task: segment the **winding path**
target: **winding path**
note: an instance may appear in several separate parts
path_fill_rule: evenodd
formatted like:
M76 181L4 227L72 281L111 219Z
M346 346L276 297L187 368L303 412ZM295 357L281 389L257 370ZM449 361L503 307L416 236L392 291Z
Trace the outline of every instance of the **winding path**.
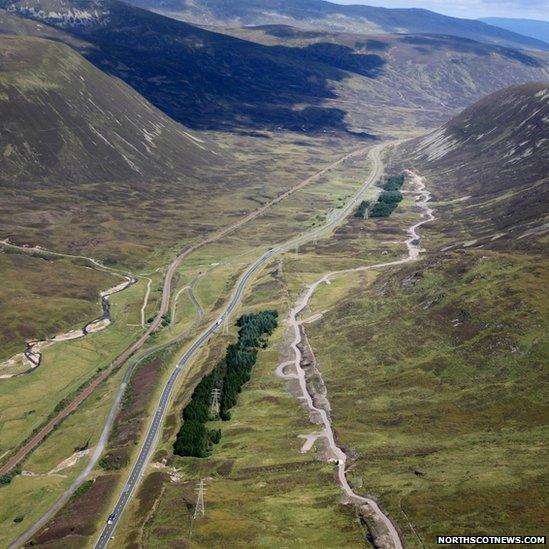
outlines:
M198 301L195 295L194 290L198 281L203 275L205 273L200 273L194 277L188 285L181 288L176 294L173 300L171 316L172 324L172 328L176 321L176 317L177 305L178 299L181 293L186 290L189 298L195 309L196 317L193 325L196 325L204 316L204 309Z
M346 206L337 211L328 223L304 235L300 235L277 247L269 250L251 265L238 282L233 297L220 318L219 322L232 313L239 303L244 289L251 278L264 264L274 256L290 249L296 245L316 238L324 232L332 229L351 212L367 187L379 178L382 171L382 166L379 156L382 149L390 144L373 145L365 146L350 152L237 222L202 241L186 249L172 261L167 270L164 280L162 299L157 315L144 334L112 362L110 366L97 377L62 410L17 451L0 469L0 474L5 474L23 460L66 417L76 410L87 397L120 366L144 345L151 333L157 329L162 321L162 317L169 309L172 281L175 273L184 259L199 248L221 239L248 222L260 216L269 208L295 192L316 181L329 171L349 159L367 153L372 163L372 171L367 179ZM134 468L142 471L148 460L176 380L181 370L207 341L220 325L216 322L198 337L181 359L165 387L154 418ZM68 500L93 469L100 455L94 452L87 466L56 503L37 522L10 545L10 549L18 548L43 527ZM117 508L115 521L104 529L96 547L105 547L139 479L132 471L132 476L128 479ZM101 439L105 443L110 432L123 390L121 385L102 432Z
M245 224L261 215L271 207L297 191L316 181L329 171L349 159L363 154L369 149L370 145L353 150L293 187L265 204L260 208L251 212L233 224L213 234L204 240L192 245L185 249L170 263L165 274L160 305L156 315L143 334L112 361L110 365L97 376L81 391L59 413L49 420L6 461L0 468L0 475L6 474L25 458L31 452L68 416L75 411L86 398L93 393L95 389L132 356L141 349L148 339L150 335L160 327L165 314L169 311L173 278L184 259L200 248L217 241L230 234ZM90 260L100 267L105 267L96 260L82 256L74 256L52 252L53 255L80 258Z
M314 416L319 417L323 426L323 432L309 435L302 448L302 452L308 451L312 446L315 440L320 437L325 438L330 450L338 464L338 481L343 491L350 501L359 505L366 504L372 510L377 522L383 525L391 541L391 545L396 549L402 549L402 543L394 525L388 516L383 513L374 499L356 494L349 484L346 473L347 454L336 443L330 417L327 411L330 406L320 407L315 405L311 394L308 389L305 371L302 366L302 353L299 346L302 342L301 330L304 330L304 322L298 319L299 315L308 307L311 297L322 283L328 283L332 277L350 272L380 269L415 261L423 250L419 246L419 236L417 231L420 226L435 219L432 209L427 205L431 195L426 189L422 179L418 176L409 172L416 187L416 203L422 211L422 220L407 229L409 237L405 242L408 249L408 256L399 260L351 269L331 272L309 285L290 312L288 318L288 323L295 336L291 344L295 359L283 363L278 366L276 372L281 378L298 380L302 396L309 410ZM294 371L289 373L284 372L288 366L293 366ZM316 370L316 374L321 377L320 371Z

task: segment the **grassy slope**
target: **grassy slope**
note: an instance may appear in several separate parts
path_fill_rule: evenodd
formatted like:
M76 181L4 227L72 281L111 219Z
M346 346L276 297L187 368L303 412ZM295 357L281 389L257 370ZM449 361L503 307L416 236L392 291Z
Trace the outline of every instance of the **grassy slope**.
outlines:
M547 434L543 419L547 414L544 365L547 361L547 282L546 235L521 238L526 228L540 226L538 189L546 174L537 168L546 150L542 148L534 155L521 153L522 146L541 147L536 116L543 116L538 86L523 86L484 100L449 124L454 138L464 140L439 160L420 161L412 145L411 162L428 177L428 186L435 194L436 221L420 230L425 247L433 252L420 263L381 274L373 284L349 280L347 297L330 300L331 288L326 288L313 300L312 312L329 309L323 318L308 329L328 388L335 426L341 443L357 455L351 481L379 498L397 520L409 544L420 545L410 522L424 543L433 544L434 534L449 532L515 533L530 531L540 533L548 528L540 504L547 496L542 455ZM379 231L406 227L400 206L396 217L376 222ZM504 104L506 114L497 134L487 132L499 123L489 110ZM392 161L401 167L407 163L395 154ZM497 162L510 150L512 162ZM452 252L435 251L453 242ZM495 240L491 238L503 229L504 235ZM470 194L466 201L454 200ZM520 124L527 117L531 125ZM465 119L465 129L458 126Z
M544 416L541 366L548 350L543 345L547 313L538 292L546 283L546 269L539 257L488 250L466 250L429 257L420 263L386 273L343 276L322 287L312 303L311 313L324 312L323 318L307 327L328 387L338 439L355 458L350 479L359 492L374 494L397 520L408 544L415 546L420 543L410 527L410 521L424 543L431 543L435 533L448 531L518 533L522 531L543 532L544 526L539 506L530 502L542 501ZM285 459L280 449L287 444L299 458L296 436L314 430L304 419L284 426L285 434L278 433L279 417L290 413L283 384L272 376L278 360L276 354L267 353L268 363L257 369L235 412L239 427L225 426L222 445L208 461L178 460L175 464L183 473L187 511L173 512L177 488L171 483L161 495L162 480L156 479L156 494L148 499L142 491L142 508L132 517L142 517L151 502L159 498L160 504L143 533L152 545L186 534L187 525L181 527L192 506L197 466L213 478L206 502L219 518L227 518L237 503L241 515L259 517L279 500L271 491L266 498L238 500L243 481L248 487L250 479L231 479L239 463L258 459L258 443L278 450L268 455L277 463ZM404 248L394 242L403 239L403 230L417 215L408 198L388 220L352 220L332 238L285 256L282 277L274 266L260 282L248 303L259 309L288 294L279 307L294 300L303 282L330 268L350 265L387 259ZM211 543L209 519L193 527L197 547ZM446 240L446 234L436 232L436 222L427 232L426 247ZM276 483L275 471L254 473L255 482ZM219 541L233 543L234 530L215 531ZM276 397L258 406L258 387ZM288 479L290 491L308 477L299 474ZM309 498L325 483L303 486ZM325 522L319 517L314 528L322 534ZM300 499L295 508L309 510L309 504ZM228 473L225 458L237 459ZM268 541L285 539L281 530ZM218 488L228 482L230 478L230 493ZM331 517L335 520L341 511L332 507ZM324 542L337 544L341 538ZM173 433L172 419L167 433Z
M382 275L368 291L356 288L309 331L329 392L335 425L341 443L358 453L353 479L363 478L367 492L377 495L399 522L411 545L417 542L408 528L402 507L425 543L432 543L434 534L449 532L514 533L526 531L541 533L546 528L539 505L543 498L542 479L545 473L541 456L546 432L543 427L545 413L542 365L548 354L544 338L548 310L539 296L539 288L547 284L547 263L532 269L532 258L480 251L430 259L390 275Z
M1 441L0 446L0 455L15 447L51 414L56 405L94 375L98 368L107 366L114 356L119 353L143 330L135 324L140 322L139 315L138 296L142 298L142 287L133 286L126 291L111 297L111 309L114 321L108 329L91 334L86 337L52 345L44 350L42 364L30 374L3 380L0 386L0 406L3 411L0 424Z
M361 158L346 163L342 168L330 172L311 187L300 191L290 199L276 206L270 214L257 219L238 236L225 239L221 244L211 245L196 252L181 267L174 289L174 295L200 272L204 273L196 285L195 294L206 310L206 321L212 319L212 309L218 309L227 298L239 273L261 249L325 218L327 213L353 192L369 164ZM70 382L77 370L89 376L97 363L95 354L99 348L114 351L113 341L125 333L132 334L140 329L126 325L138 322L141 304L147 281L142 277L139 283L112 300L115 305L121 303L112 310L117 323L106 331L94 335L86 341L65 344L57 347L55 356L47 356L42 372L38 371L32 387L38 386L44 391L42 384L59 378L60 372L65 372L64 381ZM46 441L43 447L45 452L38 450L22 467L43 472L68 457L74 447L82 444L82 436L88 432L86 419L79 419L83 411L75 414ZM46 481L41 477L25 478L26 494L17 510L27 518L16 526L9 524L5 539L12 539L14 532L23 530L38 513L67 484L55 482L55 477L48 480L48 498L30 512L25 506L31 503L32 488ZM154 337L154 345L163 343L177 336L190 327L196 313L186 297L186 292L182 292L179 298L177 321ZM94 505L85 528L95 521L100 525L109 510L112 490L102 487L103 505ZM13 432L14 437L23 436L34 426L32 415L22 417ZM42 399L40 413L44 414L55 405L61 394L57 390L49 399ZM154 273L150 299L157 299L161 273ZM181 400L169 421L172 429L176 426ZM272 291L263 287L258 294L264 299L273 299ZM188 394L189 384L187 379L182 385L182 397ZM67 369L67 361L71 356L76 370ZM13 398L17 401L25 386L21 385ZM280 393L288 404L292 401L286 397L284 388L280 386ZM9 500L12 488L3 488L5 496ZM284 459L295 459L294 453L283 454ZM13 392L13 386L6 386L6 391ZM153 402L158 394L149 393ZM57 531L63 535L63 525ZM195 374L194 368L190 373L192 378ZM77 430L80 420L83 427ZM79 361L74 361L74 351ZM102 423L98 415L97 424ZM99 468L97 473L104 474Z
M339 493L333 482L333 466L316 462L313 456L298 454L302 442L294 436L307 425L304 415L273 373L282 333L280 328L270 339L268 350L262 352L255 368L254 379L242 395L230 423L220 424L223 434L222 441L209 459L170 458L170 447L179 422L175 413L168 417L162 445L154 460L168 457L169 468L153 469L146 478L129 513L125 516L119 534L126 544L142 540L149 547L159 547L175 544L184 538L193 547L229 546L234 547L307 546L312 542L324 547L361 547L361 532L353 525L354 515L338 505ZM256 283L264 297L262 304L244 308L253 311L266 306L281 307L279 282L269 273ZM189 524L196 496L194 490L198 478L206 478L206 518ZM219 360L227 343L226 337L216 341L210 351L203 354L194 371L209 369ZM194 373L189 375L184 392L179 395L174 410L180 410L190 387L199 380ZM174 465L180 480L172 481L168 475ZM135 529L137 523L144 525Z
M101 316L102 310L99 301L99 292L118 284L120 279L111 275L76 265L66 260L53 261L19 254L0 253L0 272L4 281L0 288L0 301L2 305L2 324L0 328L0 362L25 349L25 340L56 335L75 327L81 327L87 322Z
M1 180L6 183L30 183L41 181L51 186L62 183L132 182L138 190L142 182L161 181L183 182L196 175L205 163L215 163L216 156L212 144L198 141L183 127L168 118L121 81L110 77L89 63L71 48L57 42L26 36L0 36L0 42L4 55L0 78L0 112L8 130L2 135Z
M487 94L512 84L545 79L547 75L547 54L514 50L449 36L413 35L373 35L338 32L314 33L288 27L265 26L246 28L228 28L221 31L240 38L271 46L282 46L294 48L294 55L300 55L309 62L322 62L349 72L348 77L333 83L338 96L339 107L347 111L347 118L357 128L368 128L373 133L388 131L396 132L416 123L432 127L446 120L450 112L456 112Z
M357 131L375 134L412 129L417 125L433 127L446 120L449 112L458 110L482 96L506 85L540 79L547 75L547 55L504 48L455 37L427 36L375 36L362 34L306 33L291 28L284 33L277 27L232 31L243 39L212 32L112 1L101 8L109 11L100 24L83 29L57 25L64 30L64 41L77 47L95 65L125 81L149 101L174 119L196 129L220 130L224 132L280 130L308 133ZM36 9L48 5L45 11L66 12L71 5L53 0L35 0ZM12 31L14 23L7 25L0 20L0 26ZM56 21L46 17L45 21L55 26ZM21 8L20 2L14 1L14 10ZM20 33L29 32L22 22ZM81 45L82 40L94 47Z

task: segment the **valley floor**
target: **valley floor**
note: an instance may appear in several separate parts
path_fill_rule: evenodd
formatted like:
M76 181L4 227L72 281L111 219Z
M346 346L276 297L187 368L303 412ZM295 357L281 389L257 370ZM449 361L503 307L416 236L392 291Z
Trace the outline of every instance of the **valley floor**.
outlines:
M407 547L433 546L436 535L451 531L505 534L542 533L546 528L540 506L528 502L543 502L543 416L542 364L546 351L541 344L547 312L536 296L546 270L536 257L537 269L527 268L533 257L467 248L444 253L428 249L438 238L436 221L426 228L420 242L428 251L418 263L382 270L352 271L321 286L303 317L327 393L335 437L348 456L347 477L356 494L375 498L396 523ZM182 536L194 547L286 545L297 548L315 542L321 547L362 546L376 528L365 516L362 529L354 507L341 504L335 464L312 461L312 451L303 453L304 435L314 436L312 448L322 461L327 453L318 437L319 425L308 426L308 411L291 403L299 390L288 391L276 373L279 364L289 360L283 328L260 360L228 424L221 423L222 440L209 459L172 458L170 450L182 400L167 423L162 450L155 457L157 469L144 484L118 535L136 541L132 524L144 522L140 535L149 547L164 547ZM256 283L244 305L247 311L273 307L287 312L306 284L311 284L330 263L341 269L354 266L362 251L362 264L384 263L403 256L405 229L418 220L418 210L409 196L388 220L351 220L330 239L304 246L273 264ZM206 479L206 517L192 522L197 480ZM201 358L202 368L208 368L222 353L222 343L216 353ZM514 295L514 309L505 308L497 298ZM321 503L319 490L332 495Z
M285 317L305 288L322 279L301 318L322 378L308 380L309 387L325 388L335 441L346 457L345 476L353 493L362 498L373 498L396 526L406 546L433 545L436 534L452 531L511 534L544 532L541 508L526 501L543 501L542 474L543 423L542 364L547 351L542 342L547 312L537 294L547 271L540 256L466 247L440 252L440 242L450 238L436 221L409 235L408 246L415 259L421 246L428 251L414 263L406 265L406 230L425 222L410 181L404 189L404 200L388 219L350 218L330 236L324 235L270 261L246 293L240 312L276 309ZM171 446L181 423L180 412L201 376L217 365L233 336L217 335L183 376L156 451L135 496L115 533L117 545L216 547L282 546L361 547L380 537L379 524L366 510L348 504L337 485L338 465L326 461L328 455L317 425L309 425L309 410L296 402L299 390L276 375L280 365L292 359L284 329L280 327L260 355L251 380L242 393L230 421L211 424L222 431L222 439L208 459L173 457ZM240 274L261 249L268 249L288 228L306 226L309 230L331 218L331 209L304 219L301 214L315 198L337 207L349 198L369 166L361 156L321 176L315 184L230 235L195 252L178 269L173 293L179 295L176 315L153 343L167 349L143 363L133 378L103 458L84 490L79 490L60 514L33 538L38 545L73 547L91 546L114 502L159 395L159 391L193 331L217 317ZM43 475L16 477L0 496L22 497L5 521L21 514L24 527L33 516L26 511L39 482L47 484L45 504L70 481L43 476L62 460L50 449L65 439L65 458L70 457L66 430L52 435L24 467ZM205 517L193 520L198 480L206 480ZM120 376L111 380L100 402L105 414ZM92 402L72 418L77 433L84 415L99 409ZM379 190L369 188L365 197L373 201ZM501 295L515 304L512 309L498 301ZM73 475L84 465L76 461ZM182 292L191 285L192 295Z

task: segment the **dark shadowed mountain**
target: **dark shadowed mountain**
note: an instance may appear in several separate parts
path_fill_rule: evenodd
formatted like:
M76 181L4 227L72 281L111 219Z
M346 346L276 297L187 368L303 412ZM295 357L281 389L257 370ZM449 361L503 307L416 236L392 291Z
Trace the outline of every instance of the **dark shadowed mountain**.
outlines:
M348 32L364 34L385 33L410 33L447 34L489 43L522 48L548 50L549 45L533 38L525 36L478 21L454 18L423 9L392 9L359 5L341 5L321 0L130 0L132 4L163 13L182 20L201 25L232 26L281 24L318 30L320 29L332 32Z
M102 70L123 80L170 117L192 128L221 130L256 129L326 132L378 133L380 127L399 129L404 125L435 126L452 114L483 95L510 84L543 79L546 74L546 54L529 53L454 37L412 36L373 37L316 33L314 38L300 36L303 31L272 26L261 31L263 35L278 34L274 43L262 43L213 32L112 0L74 0L68 3L57 0L2 0L11 13L5 15L22 21L39 20L42 28L36 32L44 33L46 28L55 28L64 41L79 49L84 56ZM28 26L20 31L14 30L16 23L1 25L5 32L29 33ZM287 35L280 37L281 28Z
M526 36L541 40L549 44L549 21L545 21L528 19L502 18L496 17L480 18L479 20L488 24L502 28Z
M549 139L549 83L530 83L501 90L479 101L429 136L405 145L403 156L408 158L421 173L427 174L437 199L446 201L441 206L441 218L444 222L457 225L449 234L462 234L474 245L509 248L529 245L542 246L538 237L548 231L547 206L549 199ZM457 207L459 214L451 214Z
M58 182L174 180L195 175L197 166L211 164L216 158L212 145L195 136L151 105L126 84L103 73L66 45L37 38L0 36L0 117L2 124L0 135L0 181L27 181Z
M376 132L383 127L389 127L393 130L406 128L410 123L425 127L436 126L486 94L507 86L533 80L543 80L549 76L547 69L547 54L527 52L485 44L457 37L432 35L384 35L366 36L303 30L281 25L227 29L223 32L265 44L291 46L300 50L304 56L322 54L325 61L347 67L350 79L334 84L341 104L346 106L347 119L356 127L364 127ZM375 78L358 78L359 71L351 67L358 60L381 59Z
M276 49L221 35L115 1L106 0L99 2L35 2L31 9L28 2L8 3L10 13L41 21L62 30L66 41L77 46L87 59L106 72L118 76L171 117L196 128L218 129L241 127L281 127L297 130L345 129L344 110L324 107L320 102L336 96L328 83L346 78L345 72L335 67L311 61L305 65L294 50Z

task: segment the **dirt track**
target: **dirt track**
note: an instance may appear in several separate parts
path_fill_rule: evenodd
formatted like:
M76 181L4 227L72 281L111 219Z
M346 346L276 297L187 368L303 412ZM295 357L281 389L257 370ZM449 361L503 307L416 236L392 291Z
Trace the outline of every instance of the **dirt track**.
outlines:
M279 365L276 372L281 378L298 380L302 397L312 417L323 426L322 432L309 436L302 448L302 452L310 450L317 439L323 437L327 443L331 460L337 462L339 483L348 500L360 507L365 505L370 514L381 527L382 532L376 542L379 547L402 549L402 543L396 527L388 516L383 513L374 499L356 494L349 484L346 474L346 466L347 456L336 442L329 413L329 402L324 394L325 406L315 403L315 396L309 390L306 373L303 367L303 344L304 322L297 318L306 309L313 294L322 283L329 283L331 278L344 273L385 268L402 264L417 260L422 250L419 246L419 236L417 231L420 226L435 219L433 211L427 204L431 197L420 177L410 173L416 188L416 203L421 209L423 219L407 229L409 237L405 242L408 249L408 255L400 260L329 273L308 286L289 313L287 322L294 336L291 346L294 358ZM317 376L321 377L320 371L317 370L313 354L313 367ZM285 371L290 367L294 368L289 372Z

